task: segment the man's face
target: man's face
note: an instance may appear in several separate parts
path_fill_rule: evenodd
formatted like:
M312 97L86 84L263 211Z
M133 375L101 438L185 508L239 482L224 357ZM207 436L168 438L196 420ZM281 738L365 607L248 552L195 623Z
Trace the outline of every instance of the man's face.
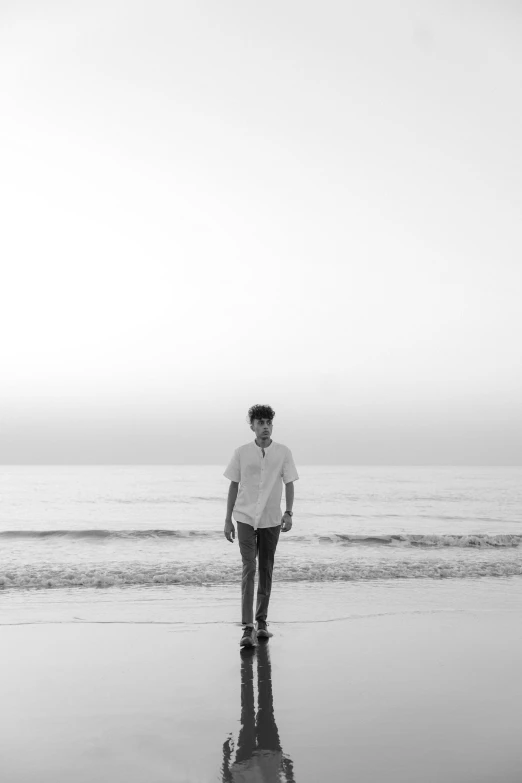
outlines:
M254 419L251 428L255 434L257 439L271 438L273 425L272 420L268 419Z

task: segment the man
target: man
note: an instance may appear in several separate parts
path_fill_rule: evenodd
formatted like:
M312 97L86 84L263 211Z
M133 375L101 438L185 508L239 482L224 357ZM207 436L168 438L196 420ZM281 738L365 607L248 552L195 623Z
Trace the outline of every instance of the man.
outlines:
M236 536L231 512L236 520L239 545L242 558L242 619L243 631L240 646L256 646L258 636L267 638L273 635L267 630L267 615L271 590L274 558L280 531L287 532L292 528L292 509L294 498L293 482L299 478L290 449L282 444L274 442L271 438L275 413L269 405L254 405L249 410L247 420L256 436L255 440L236 449L223 475L231 481L229 489L224 534L228 541L232 542ZM253 604L256 569L256 557L259 557L259 575L256 610L257 632L254 623ZM286 509L281 519L282 481L285 485Z

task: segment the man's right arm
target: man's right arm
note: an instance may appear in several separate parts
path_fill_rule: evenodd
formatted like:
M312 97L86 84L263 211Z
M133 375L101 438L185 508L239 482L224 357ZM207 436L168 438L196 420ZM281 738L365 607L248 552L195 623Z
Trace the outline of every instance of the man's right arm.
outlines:
M235 530L232 518L232 512L237 498L239 482L231 481L228 494L227 509L224 530L225 537L231 542L233 542L235 535Z
M227 506L226 518L225 522L232 521L232 512L236 502L238 493L239 486L239 482L231 481L228 493Z

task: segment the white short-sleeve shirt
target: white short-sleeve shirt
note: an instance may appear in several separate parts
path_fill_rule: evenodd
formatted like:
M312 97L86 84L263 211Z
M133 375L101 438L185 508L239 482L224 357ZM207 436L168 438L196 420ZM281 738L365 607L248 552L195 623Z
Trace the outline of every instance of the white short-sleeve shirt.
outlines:
M236 449L223 475L231 481L239 482L240 486L233 512L234 519L250 525L256 529L276 526L281 523L281 509L282 485L299 479L290 448L273 440L264 450L254 441Z

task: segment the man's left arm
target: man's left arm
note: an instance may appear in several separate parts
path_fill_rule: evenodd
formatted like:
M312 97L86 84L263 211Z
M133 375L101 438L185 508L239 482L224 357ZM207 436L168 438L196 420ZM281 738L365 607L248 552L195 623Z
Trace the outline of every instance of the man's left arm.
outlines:
M285 514L283 515L281 528L282 532L288 532L292 527L292 516L286 513L286 511L292 511L294 499L294 482L292 481L285 484L285 495L286 499Z

